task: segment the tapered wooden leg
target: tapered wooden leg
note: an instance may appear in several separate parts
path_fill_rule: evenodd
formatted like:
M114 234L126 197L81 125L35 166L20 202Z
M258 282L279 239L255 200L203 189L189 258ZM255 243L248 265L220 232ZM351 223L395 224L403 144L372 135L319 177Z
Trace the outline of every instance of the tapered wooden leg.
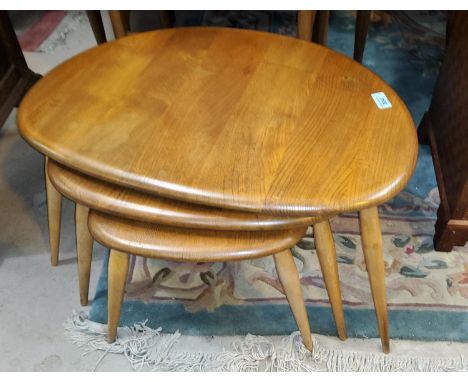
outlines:
M129 255L115 250L111 250L110 255L108 269L108 342L113 343L116 338L116 333L120 318L121 307L124 295L126 281L128 272L129 262Z
M52 266L56 266L58 264L59 256L60 234L61 220L62 198L61 194L54 187L49 178L47 170L47 163L48 159L46 156L45 161L45 172L46 193L48 217L49 237L51 253L51 262Z
M300 278L290 250L286 250L274 255L274 259L279 279L282 285L294 317L301 333L305 347L312 352L313 345L310 328L303 295L300 282Z
M312 41L312 33L316 12L317 11L306 10L298 11L297 18L298 25L297 26L297 37L304 40L308 41Z
M93 246L93 239L88 229L87 221L89 209L83 205L76 204L75 214L76 234L76 238L77 258L79 278L80 296L80 303L84 306L88 304L88 299L90 275Z
M339 338L344 341L347 338L342 300L339 281L338 267L337 263L335 245L329 221L325 220L314 224L314 232L315 244L319 261L334 317L338 333Z
M384 353L389 353L390 350L389 341L387 305L385 283L384 257L381 230L377 206L360 211L360 227L362 244L370 285L373 298L382 346Z
M357 11L356 20L355 40L354 47L354 53L353 57L357 62L362 63L363 55L370 22L371 16L371 11L359 10L361 11Z

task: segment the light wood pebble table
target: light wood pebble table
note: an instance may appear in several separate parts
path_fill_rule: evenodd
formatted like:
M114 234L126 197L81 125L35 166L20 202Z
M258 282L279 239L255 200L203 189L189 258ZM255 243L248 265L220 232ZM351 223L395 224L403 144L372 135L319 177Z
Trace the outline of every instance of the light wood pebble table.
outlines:
M395 196L408 182L416 164L418 150L415 126L404 103L386 83L370 71L347 57L309 42L263 32L218 28L176 28L132 35L87 51L67 61L50 72L31 89L20 105L18 123L21 135L48 159L46 169L52 262L57 264L61 194L77 202L77 236L81 300L86 304L92 237L111 248L109 264L109 341L114 342L128 266L128 254L184 261L226 261L273 255L280 280L307 348L312 350L312 341L297 270L289 250L303 235L308 225L313 224L317 251L340 338L346 337L333 238L328 219L342 212L359 211L363 248L384 353L389 351L389 341L382 241L377 206ZM387 108L371 97L375 93L383 93Z

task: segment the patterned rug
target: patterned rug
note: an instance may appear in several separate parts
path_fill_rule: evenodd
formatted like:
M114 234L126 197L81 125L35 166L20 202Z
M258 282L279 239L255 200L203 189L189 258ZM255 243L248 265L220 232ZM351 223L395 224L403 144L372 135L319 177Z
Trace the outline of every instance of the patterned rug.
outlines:
M133 258L121 320L123 327L147 320L146 325L152 328L162 327L167 334L178 330L185 335L244 335L251 332L260 335L289 334L297 329L278 280L272 259L268 258L228 263L181 263ZM434 252L432 240L439 198L429 148L421 146L416 172L403 192L380 208L385 250L386 285L388 290L390 337L403 339L468 341L468 247L456 248L450 253ZM385 79L404 98L417 124L427 108L443 50L445 13L441 12L375 12L371 26L363 63ZM332 220L335 238L348 335L363 338L378 336L368 280L364 266L356 214L344 214ZM315 251L312 229L293 249L300 274L313 332L328 335L337 335ZM185 13L184 19L177 18L178 25L218 25L268 30L276 33L295 34L295 13L289 12L230 11ZM351 56L354 36L354 16L352 12L332 12L328 46ZM107 312L107 264L105 262L89 319L105 324Z

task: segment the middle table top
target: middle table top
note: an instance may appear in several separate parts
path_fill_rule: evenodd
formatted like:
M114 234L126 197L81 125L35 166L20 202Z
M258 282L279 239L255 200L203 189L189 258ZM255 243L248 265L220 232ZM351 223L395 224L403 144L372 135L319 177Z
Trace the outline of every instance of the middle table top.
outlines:
M178 28L138 34L96 47L63 63L40 80L25 97L18 112L18 123L22 136L41 152L66 166L109 182L184 201L248 211L288 215L312 215L357 210L388 200L402 189L413 172L417 156L417 138L413 121L404 103L386 83L363 66L342 55L323 47L296 39L263 32L218 28ZM370 95L376 92L384 92L392 104L391 108L379 109Z

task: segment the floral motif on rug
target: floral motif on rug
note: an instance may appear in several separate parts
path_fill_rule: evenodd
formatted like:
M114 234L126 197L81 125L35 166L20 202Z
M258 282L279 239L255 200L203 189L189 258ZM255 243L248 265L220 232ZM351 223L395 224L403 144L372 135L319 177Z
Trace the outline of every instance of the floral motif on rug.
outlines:
M277 278L275 267L271 256L262 258L237 262L203 263L182 263L137 257L133 258L126 299L148 302L155 300L178 302L182 303L187 311L194 312L202 310L213 311L223 305L238 305L252 303L287 303L281 286ZM450 253L439 253L434 251L432 245L432 236L424 235L410 236L403 234L385 234L384 238L386 281L389 307L421 308L468 309L468 248L456 248ZM361 247L359 236L354 234L336 233L335 239L342 295L345 304L352 307L373 308L368 279ZM311 229L308 233L293 249L296 264L299 270L305 298L308 302L328 304L328 298L316 254Z

